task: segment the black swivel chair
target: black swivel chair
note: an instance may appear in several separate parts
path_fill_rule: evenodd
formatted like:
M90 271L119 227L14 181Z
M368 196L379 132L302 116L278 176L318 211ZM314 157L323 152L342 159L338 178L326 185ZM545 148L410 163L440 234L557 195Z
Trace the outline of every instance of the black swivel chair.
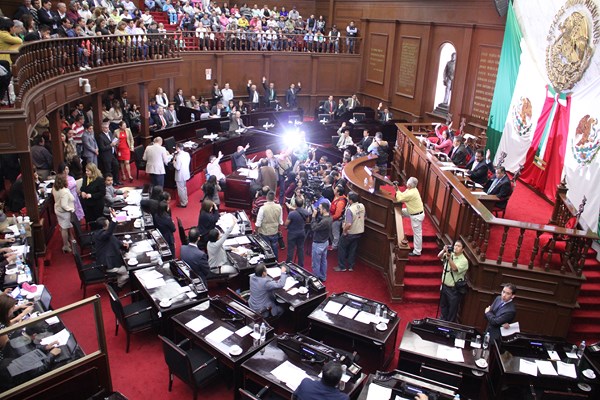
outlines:
M171 137L165 138L164 141L164 147L171 153L175 150L176 142L175 138L172 135Z
M181 220L178 216L176 219L177 219L178 232L182 245L188 245L189 243L188 237L186 233L186 229L185 229Z
M99 284L103 283L116 282L116 275L107 273L104 267L95 263L84 264L81 255L80 249L76 240L72 240L71 245L72 251L81 283L81 287L83 290L83 294L82 298L86 298L87 286L90 285Z
M73 226L74 234L76 240L81 250L85 249L90 251L90 253L82 255L82 257L95 254L93 232L83 233L81 225L74 212L71 215L71 222Z
M209 134L207 128L200 128L195 131L197 140L198 139L203 139L204 136Z
M262 388L255 394L246 389L240 388L238 389L240 396L241 400L285 400L287 399L276 394L269 392L270 388L268 385Z
M169 383L168 390L171 391L174 377L175 376L193 388L194 400L198 398L198 389L218 374L219 368L217 359L204 351L193 346L189 339L184 340L178 344L176 344L166 337L159 335L159 339L163 342L163 348L165 360L169 370Z
M105 285L109 295L110 303L116 319L115 324L115 336L117 336L119 325L122 325L126 333L126 353L129 353L130 341L130 334L148 330L155 327L158 320L158 318L151 304L148 300L143 300L132 303L128 305L122 305L121 299L132 295L140 291L134 291L119 297L111 285Z
M228 120L224 120L226 121L220 121L220 131L223 132L228 132L229 130L230 125L230 121Z
M134 148L134 160L136 167L136 179L139 179L139 174L140 170L145 171L146 166L146 162L143 158L144 152L145 151L144 146L140 145L135 147Z

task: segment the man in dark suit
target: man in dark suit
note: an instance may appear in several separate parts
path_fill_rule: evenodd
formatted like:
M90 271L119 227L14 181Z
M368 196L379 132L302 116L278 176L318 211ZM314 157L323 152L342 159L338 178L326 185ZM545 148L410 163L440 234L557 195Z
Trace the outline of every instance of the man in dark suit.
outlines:
M292 83L286 93L286 104L287 108L292 109L298 108L297 107L297 95L301 90L301 83L299 82L298 81L297 86Z
M104 268L106 272L118 274L117 283L120 288L128 282L128 273L126 269L122 264L121 249L127 249L129 244L119 241L114 235L116 224L115 220L116 216L115 212L111 209L111 221L104 217L97 218L96 222L100 229L94 233L94 244L96 255L96 262Z
M271 81L267 87L266 78L267 77L263 77L262 80L262 85L264 89L265 93L265 106L268 108L277 106L276 105L277 97L277 93L274 87L274 83L272 82Z
M207 276L210 275L210 268L208 262L208 257L206 253L199 249L197 243L200 237L198 229L194 227L190 229L188 236L189 244L181 246L180 256L202 280L206 288L207 286Z
M489 159L489 148L488 153L486 160L484 160L484 156L483 149L477 149L475 152L475 157L466 165L467 173L471 180L483 186L487 183L488 179L488 171L493 171L493 165Z
M492 304L485 309L485 316L488 322L486 330L490 335L491 341L500 339L501 335L500 329L503 325L506 327L513 321L516 315L516 308L513 300L517 290L516 285L511 283L503 284L503 287L501 295L496 297Z
M383 110L382 112L381 107L382 109L383 105L380 101L378 108L377 109L379 120L382 122L388 122L392 120L393 119L393 115L386 106Z
M323 103L323 109L324 113L328 113L333 120L334 115L337 110L337 105L334 101L334 100L333 96L329 96L327 101Z
M464 139L460 136L455 136L453 143L453 147L451 150L449 155L453 163L458 166L464 166L467 162L467 158L468 154L464 144L463 143Z
M249 148L249 142L245 147L241 146L237 146L237 150L232 156L232 161L234 170L236 170L240 168L247 168L248 164L247 159L245 154L247 149Z
M235 132L238 130L246 127L243 122L241 118L241 114L239 111L235 111L237 112L231 114L229 132L231 134L239 134L239 132Z
M490 195L495 195L500 199L495 204L495 206L502 209L506 209L507 202L512 193L512 184L510 180L506 174L504 167L496 167L496 178L488 181L484 188L485 192Z
M364 129L363 133L363 137L357 144L357 146L361 146L365 150L369 148L373 141L373 137L369 136L369 132L368 129Z
M183 107L187 106L186 105L186 101L183 95L183 90L181 89L177 89L177 92L175 96L174 97L174 103L176 108Z
M173 125L173 121L171 117L164 112L164 108L160 107L159 106L156 117L154 119L154 123L156 126L156 130L164 129Z
M227 112L222 102L220 102L213 106L211 110L211 115L221 118L226 117L228 113Z
M251 108L254 109L258 108L260 103L260 96L257 90L256 85L252 84L252 80L249 80L247 85L248 99L249 103L251 103Z
M60 17L56 11L51 10L52 6L52 0L43 0L42 4L42 8L38 12L38 16L40 25L45 25L51 28L51 34L56 34L60 26Z
M118 166L118 162L116 158L115 147L119 142L113 142L113 136L109 128L109 121L102 122L102 130L97 136L96 140L99 152L98 157L99 167L103 174L111 173L115 178L119 176ZM115 182L116 185L120 185L120 182Z
M204 100L202 104L200 106L200 112L203 113L209 113L211 112L211 108L209 104L208 100Z

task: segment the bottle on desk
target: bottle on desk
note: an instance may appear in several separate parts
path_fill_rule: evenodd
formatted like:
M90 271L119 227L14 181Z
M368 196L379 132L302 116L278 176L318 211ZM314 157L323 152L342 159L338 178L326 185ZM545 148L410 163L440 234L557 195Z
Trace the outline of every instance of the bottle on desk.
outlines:
M453 399L454 400L460 400L460 396L457 392L457 395L456 393Z
M264 322L262 322L260 326L260 342L261 344L265 342L266 338L266 326Z
M482 346L484 350L487 350L489 346L490 340L490 336L489 332L486 332L486 333L483 340L483 344Z
M381 315L381 305L378 303L376 306L375 316L378 317L382 316Z
M258 336L260 335L259 326L259 324L257 323L255 323L253 329L254 334Z

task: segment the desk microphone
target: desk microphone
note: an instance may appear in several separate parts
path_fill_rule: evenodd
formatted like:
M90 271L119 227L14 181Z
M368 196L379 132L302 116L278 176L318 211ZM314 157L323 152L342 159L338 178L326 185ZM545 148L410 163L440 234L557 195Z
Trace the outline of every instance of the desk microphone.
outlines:
M241 321L244 319L241 317L233 317L231 318L221 318L222 321L232 322Z
M313 357L314 358L306 359L301 359L302 362L308 362L312 364L316 364L314 363L320 364L324 363L324 360L319 361L317 360Z

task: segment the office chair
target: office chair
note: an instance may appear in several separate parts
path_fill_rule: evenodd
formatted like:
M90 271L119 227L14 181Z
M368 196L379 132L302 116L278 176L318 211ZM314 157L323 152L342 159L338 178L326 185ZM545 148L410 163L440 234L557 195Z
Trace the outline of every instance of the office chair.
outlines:
M223 132L228 132L229 130L230 125L230 121L228 120L224 121L220 121L220 131Z
M164 141L164 147L171 153L175 150L176 142L175 138L172 135L171 137L165 138Z
M74 213L71 213L71 222L73 226L74 234L76 240L81 250L85 249L89 249L90 253L83 254L80 256L84 257L95 254L93 232L89 232L85 233L82 230L81 224Z
M134 147L134 162L136 166L136 179L139 179L139 174L140 170L145 171L146 166L146 162L147 161L143 160L143 155L145 150L143 146L139 144L139 146Z
M165 360L169 370L169 385L168 387L169 393L172 389L173 379L174 375L193 388L194 400L198 398L198 388L217 375L219 371L217 359L204 351L193 346L189 339L185 339L181 342L176 344L166 337L159 335L159 339L163 342L163 349Z
M203 139L204 136L209 134L207 128L200 128L195 131L197 140L198 139Z
M115 336L117 336L119 325L122 325L126 333L126 353L129 353L130 341L130 334L147 330L155 327L158 318L151 304L148 300L143 300L132 303L128 305L122 305L121 299L132 295L140 291L134 291L119 297L111 285L106 285L109 296L111 307L115 315Z
M83 294L82 298L86 298L87 286L89 285L112 282L116 282L116 275L107 273L103 267L103 266L96 264L95 262L86 264L83 263L80 250L76 240L71 240L71 246L73 255L81 283L81 287L83 290Z
M186 229L185 229L181 220L178 216L176 219L177 219L178 232L182 245L188 245L189 243L188 237L186 233Z
M331 121L331 117L330 114L318 114L318 122L324 121L329 122Z
M356 122L360 122L365 120L366 118L366 114L364 113L353 113L353 118Z

